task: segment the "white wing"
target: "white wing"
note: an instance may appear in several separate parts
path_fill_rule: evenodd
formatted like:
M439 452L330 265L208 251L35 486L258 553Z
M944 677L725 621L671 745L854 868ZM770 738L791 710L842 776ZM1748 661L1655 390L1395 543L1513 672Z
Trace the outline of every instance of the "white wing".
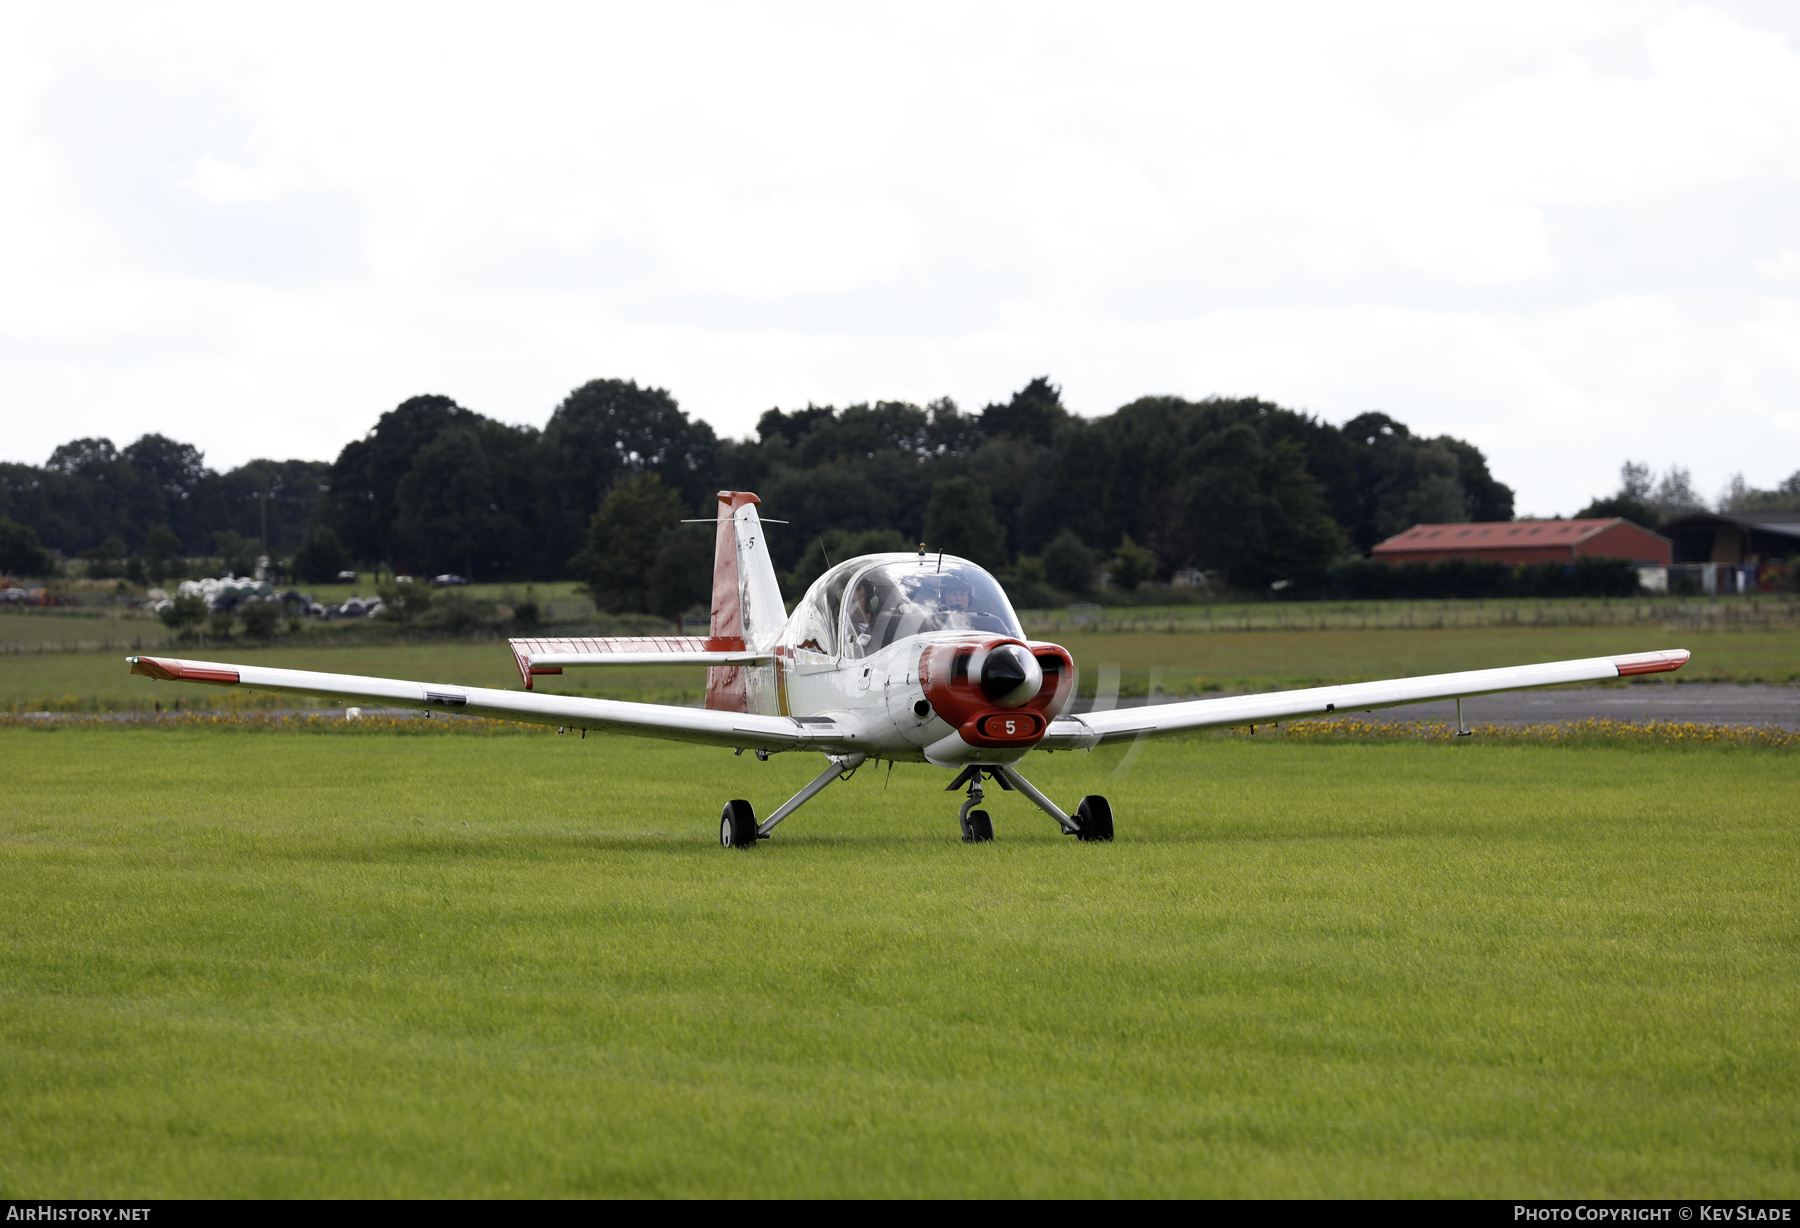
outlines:
M1038 748L1049 750L1086 748L1120 739L1366 711L1427 701L1680 669L1691 655L1683 649L1622 656L1596 658L1166 704L1064 717L1053 721Z
M801 719L674 706L533 693L360 676L139 656L127 658L134 673L161 680L243 687L248 690L309 695L413 709L443 711L529 723L621 732L720 746L773 751L808 748L832 753L860 749L855 740L829 716Z

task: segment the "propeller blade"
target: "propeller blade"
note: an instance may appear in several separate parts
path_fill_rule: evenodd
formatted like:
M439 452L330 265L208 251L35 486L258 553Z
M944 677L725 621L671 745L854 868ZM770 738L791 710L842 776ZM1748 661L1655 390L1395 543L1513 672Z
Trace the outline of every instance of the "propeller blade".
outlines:
M1145 745L1149 741L1148 734L1144 733L1135 738L1120 761L1111 774L1114 779L1124 779L1130 774L1143 752ZM1162 690L1163 670L1161 666L1151 668L1146 704L1153 703Z

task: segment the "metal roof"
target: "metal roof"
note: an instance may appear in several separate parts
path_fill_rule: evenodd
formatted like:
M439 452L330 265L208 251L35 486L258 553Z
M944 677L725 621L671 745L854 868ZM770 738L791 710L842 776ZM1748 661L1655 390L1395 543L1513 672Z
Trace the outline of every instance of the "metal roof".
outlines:
M1526 548L1546 546L1573 546L1621 523L1651 536L1657 535L1620 517L1591 519L1419 524L1376 545L1375 552L1394 552L1464 548Z
M1694 512L1671 520L1664 525L1663 529L1705 528L1725 525L1788 537L1800 537L1800 512L1760 511L1747 513Z

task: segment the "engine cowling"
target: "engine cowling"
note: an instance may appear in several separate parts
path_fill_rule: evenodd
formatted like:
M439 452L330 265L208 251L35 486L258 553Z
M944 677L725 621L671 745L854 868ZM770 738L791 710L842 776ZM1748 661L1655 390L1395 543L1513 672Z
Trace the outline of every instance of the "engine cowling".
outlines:
M1049 722L1064 710L1074 689L1073 659L1062 646L1003 638L973 639L930 644L921 651L918 675L926 697L936 715L955 727L960 737L971 746L1001 748L1028 747L1043 737Z

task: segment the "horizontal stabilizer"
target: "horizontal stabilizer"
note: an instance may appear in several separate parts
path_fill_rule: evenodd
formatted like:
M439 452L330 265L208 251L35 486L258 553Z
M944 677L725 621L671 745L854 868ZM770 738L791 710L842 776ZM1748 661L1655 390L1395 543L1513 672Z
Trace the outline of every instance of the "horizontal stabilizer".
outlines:
M741 638L724 637L651 636L647 637L609 637L514 639L508 640L525 687L532 690L534 675L561 674L566 667L667 665L739 666L763 664L773 659L770 654L749 652Z

